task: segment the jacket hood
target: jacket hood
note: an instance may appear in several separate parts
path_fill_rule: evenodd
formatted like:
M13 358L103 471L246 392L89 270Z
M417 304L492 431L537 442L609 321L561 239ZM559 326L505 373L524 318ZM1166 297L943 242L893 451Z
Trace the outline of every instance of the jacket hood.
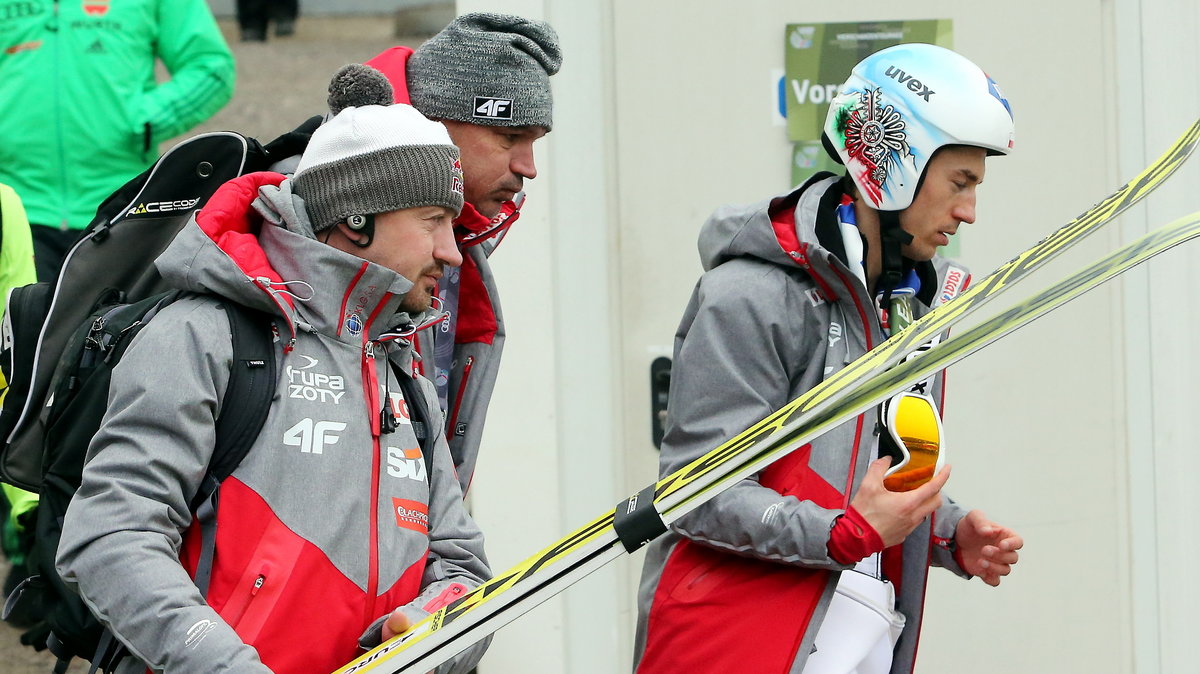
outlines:
M821 248L817 230L817 213L830 198L827 192L838 183L839 179L829 174L820 176L788 195L745 205L729 205L718 208L703 225L698 240L698 248L703 268L707 271L730 259L747 256L754 257L776 264L793 267L797 261L787 252L794 249L796 243ZM781 209L794 207L797 226L784 227L772 222L771 215Z
M716 210L701 229L698 246L703 268L707 271L731 259L742 257L750 257L790 268L802 267L816 278L824 275L824 271L837 267L851 275L849 258L835 211L844 194L839 176L821 172L790 193L753 204L725 206ZM942 295L955 296L962 288L944 288L940 285L950 266L958 268L958 278L968 278L966 269L937 255L930 261L904 261L906 273L915 272L918 299L932 307ZM837 279L832 277L818 280L827 290ZM868 291L860 281L857 285L864 294ZM906 283L914 282L906 276Z
M316 241L302 199L291 192L291 181L279 173L262 172L244 175L224 184L201 210L197 212L155 263L163 277L178 288L217 295L251 308L284 316L296 328L319 331L359 343L363 331L371 340L393 331L407 332L441 313L432 311L413 316L399 309L400 300L414 285L397 272Z

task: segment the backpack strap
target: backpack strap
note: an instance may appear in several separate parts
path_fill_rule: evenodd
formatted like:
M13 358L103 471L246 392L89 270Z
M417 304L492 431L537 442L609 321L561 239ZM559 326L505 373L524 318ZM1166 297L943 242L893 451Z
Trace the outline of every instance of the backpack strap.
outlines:
M207 595L215 548L216 514L220 484L239 466L261 431L273 400L277 378L277 367L271 318L265 314L235 304L222 303L229 316L233 347L233 360L230 379L216 423L216 437L214 453L201 486L192 503L201 532L201 547L195 581L202 595Z
M271 318L265 314L234 304L224 304L230 319L233 347L233 361L230 383L222 403L222 413L216 423L216 450L208 470L219 482L228 477L244 458L260 432L270 409L277 382L277 368Z
M426 400L419 384L414 376L410 376L393 366L393 370L396 374L404 398L410 414L410 419L414 433L421 448L429 482L432 484L433 466L433 456L436 446L436 431L431 419Z

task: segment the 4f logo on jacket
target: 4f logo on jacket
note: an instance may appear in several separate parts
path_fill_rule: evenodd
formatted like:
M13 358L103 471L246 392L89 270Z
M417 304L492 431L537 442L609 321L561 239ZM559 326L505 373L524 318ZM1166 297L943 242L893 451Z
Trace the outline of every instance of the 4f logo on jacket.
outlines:
M419 448L403 449L388 446L387 451L387 473L393 477L412 479L421 482L426 482L427 476L423 455Z
M325 447L336 444L340 438L338 434L346 429L347 425L343 422L315 421L310 418L305 418L284 432L283 443L289 446L300 447L302 453L323 454Z
M474 99L474 117L478 118L508 120L512 120L512 108L513 102L509 99L490 97L476 96Z

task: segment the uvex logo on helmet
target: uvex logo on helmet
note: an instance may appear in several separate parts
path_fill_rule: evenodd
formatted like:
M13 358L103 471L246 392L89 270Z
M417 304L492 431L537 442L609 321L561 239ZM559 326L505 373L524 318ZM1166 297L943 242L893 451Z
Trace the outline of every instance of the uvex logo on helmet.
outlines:
M928 102L930 101L930 96L936 93L920 81L896 66L888 66L885 72L886 76L895 80L901 84L906 84L906 87Z

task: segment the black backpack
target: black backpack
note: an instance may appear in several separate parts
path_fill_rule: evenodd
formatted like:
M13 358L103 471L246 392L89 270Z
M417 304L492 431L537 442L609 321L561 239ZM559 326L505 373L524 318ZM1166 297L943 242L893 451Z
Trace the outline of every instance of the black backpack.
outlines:
M74 656L91 660L94 667L110 670L120 656L120 649L79 598L67 588L55 570L55 557L68 504L79 486L87 448L106 411L111 372L137 333L165 306L187 295L184 291L173 291L126 305L117 291L110 294L68 341L54 379L53 396L44 413L46 430L43 475L35 522L25 524L34 533L27 564L33 574L16 588L6 603L5 612L24 609L32 602L45 621L22 637L22 642L37 648L44 643L59 659L61 670ZM190 504L202 533L201 565L196 581L205 591L215 538L215 515L219 484L238 466L257 437L267 415L277 381L273 330L268 316L231 303L221 303L229 314L234 353L231 375L217 422L215 451L200 490Z
M173 147L148 170L109 196L68 254L57 280L12 289L4 322L4 351L0 363L9 386L0 411L0 480L41 494L34 521L24 521L27 536L32 531L27 564L32 574L9 598L4 613L17 609L45 620L22 636L22 642L39 649L50 647L60 659L57 669L64 670L71 657L83 657L109 669L118 654L109 635L55 573L54 560L66 507L78 487L86 449L106 410L109 375L132 338L160 309L185 294L169 288L152 263L193 215L225 181L250 171L266 169L273 162L300 152L320 118L316 118L267 146L232 132L205 133ZM205 537L205 510L215 508L216 485L239 464L265 420L276 381L273 335L268 316L223 302L229 314L236 362L222 409L233 411L218 420L216 453L202 489L193 502Z
M94 218L67 255L57 279L11 290L4 328L4 356L0 360L9 388L0 411L0 479L29 491L40 491L42 476L42 448L45 437L44 405L50 395L52 378L68 338L97 307L109 300L114 289L124 294L123 302L132 303L171 290L152 264L196 210L204 205L221 184L245 173L267 169L274 162L300 153L322 118L316 117L264 147L257 141L229 131L198 135L173 147L141 175L126 183L101 204Z

